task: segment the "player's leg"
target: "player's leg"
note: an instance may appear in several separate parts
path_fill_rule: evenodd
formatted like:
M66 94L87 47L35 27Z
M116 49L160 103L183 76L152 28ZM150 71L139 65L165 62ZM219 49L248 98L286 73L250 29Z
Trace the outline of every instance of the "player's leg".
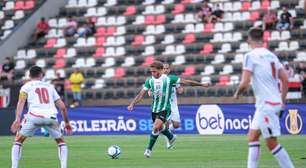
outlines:
M26 115L21 124L21 129L18 131L16 135L14 145L13 143L11 154L12 168L18 168L19 162L20 158L21 160L22 152L22 147L23 143L27 137L29 137L33 136L35 131L38 127L35 126L34 121L35 123L35 118L32 118L27 115Z
M259 120L261 112L256 111L253 117L252 123L248 133L248 163L247 161L248 168L257 168L260 156L260 143L259 139L261 134L260 132L259 125L260 124Z
M257 168L260 156L260 141L259 143L260 132L259 130L251 129L250 129L248 133L248 163L248 168Z
M58 155L60 162L61 168L67 168L68 154L68 149L67 145L66 145L64 140L62 136L61 138L59 138L55 139L56 142L58 146Z
M160 133L160 129L161 130L163 125L163 121L158 118L156 118L153 126L152 132L150 136L149 144L147 148L147 149L152 150L153 147Z
M25 142L26 137L18 133L17 132L15 139L15 141L12 147L11 154L12 168L18 168L19 162L20 158L21 160L22 152L22 147L24 140Z
M171 114L173 114L172 110L170 113L170 111L166 111L166 120L167 118L166 126L163 126L163 127L161 131L161 132L166 138L166 146L169 150L172 147L176 138L176 137L171 131L169 128L169 122L171 125L171 119L173 118L170 118L174 116Z
M169 128L172 132L175 128L176 129L180 127L180 116L178 106L176 103L172 103L174 104L171 104L171 122Z
M53 119L48 119L51 124L48 126L47 127L49 131L50 136L54 138L58 146L58 155L60 162L61 168L67 168L68 152L68 148L64 140L63 136L61 132L60 127L57 121Z
M278 143L277 138L277 137L281 135L280 125L279 120L278 113L282 107L267 105L265 107L263 122L262 129L261 127L262 134L265 139L266 144L268 148L279 163L280 167L285 168L294 168L294 166L286 150Z

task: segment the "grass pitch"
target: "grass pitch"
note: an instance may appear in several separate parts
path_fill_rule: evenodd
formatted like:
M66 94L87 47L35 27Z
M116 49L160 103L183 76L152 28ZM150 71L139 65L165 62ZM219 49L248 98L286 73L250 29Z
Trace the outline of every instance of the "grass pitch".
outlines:
M191 135L179 135L174 149L168 150L165 147L165 141L163 137L159 137L152 154L152 157L148 159L143 156L143 153L148 141L148 135L131 136L78 136L66 137L66 142L69 148L69 167L72 168L160 168L245 168L247 160L247 148L246 135L233 135L213 136ZM19 166L22 168L54 168L59 167L59 162L57 156L57 149L55 143L51 138L41 137L28 138L23 147L23 155ZM285 147L297 168L306 168L306 160L301 158L306 158L306 136L282 136L280 139L281 144ZM0 137L0 168L10 168L10 155L11 145L14 137ZM260 168L278 168L277 162L264 145L262 140ZM119 159L113 160L108 158L106 152L108 147L113 144L117 144L121 147L122 153Z

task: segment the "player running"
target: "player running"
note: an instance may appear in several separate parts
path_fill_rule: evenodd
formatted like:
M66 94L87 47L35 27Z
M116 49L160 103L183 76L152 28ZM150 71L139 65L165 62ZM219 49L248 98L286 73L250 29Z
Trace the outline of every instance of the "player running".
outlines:
M161 133L167 137L170 143L170 146L172 146L176 138L168 129L165 125L169 118L170 117L171 109L170 99L173 85L181 83L193 86L197 86L208 87L209 85L200 83L195 81L182 79L174 75L168 75L163 74L163 63L159 62L160 61L156 61L150 65L150 71L152 75L151 77L147 78L143 88L129 105L127 110L132 111L135 105L141 100L148 90L152 89L152 98L153 100L151 108L152 112L153 127L148 146L144 153L145 156L149 158L151 154L153 147L160 133Z
M72 131L71 124L70 126L66 108L53 86L47 83L41 81L43 76L43 72L41 68L37 66L30 67L30 78L31 80L22 86L19 94L19 98L16 110L16 118L11 127L11 131L16 134L15 142L12 148L11 156L12 164L12 168L18 168L19 161L21 157L22 145L26 138L34 135L36 129L43 127L48 129L49 133L55 140L58 145L58 155L60 162L62 168L67 168L68 149L64 141L57 119L57 112L56 106L60 109L62 114L65 125L66 130L68 135L71 135ZM21 116L26 100L28 103L28 111L23 120L21 122Z
M260 146L259 137L262 135L265 140L267 146L278 162L281 168L295 168L286 150L278 143L277 138L281 133L280 131L279 114L284 105L288 89L288 79L285 71L277 56L267 49L263 47L263 33L262 29L256 28L251 28L248 33L248 42L253 50L245 55L243 63L243 71L241 81L237 90L235 93L234 98L238 99L239 95L246 90L251 80L252 80L252 86L256 100L256 110L248 134L249 147L248 156L248 168L257 168L260 154ZM278 84L280 80L280 92Z
M171 112L169 121L167 122L167 126L171 132L172 131L180 127L181 123L180 117L177 100L177 93L182 94L184 90L183 89L180 84L177 84L172 86L172 91L170 99L171 108ZM169 75L169 74L171 70L170 66L168 63L164 63L163 66L163 73L167 75ZM171 146L169 141L168 138L165 138L167 143L166 144L167 148L169 149Z

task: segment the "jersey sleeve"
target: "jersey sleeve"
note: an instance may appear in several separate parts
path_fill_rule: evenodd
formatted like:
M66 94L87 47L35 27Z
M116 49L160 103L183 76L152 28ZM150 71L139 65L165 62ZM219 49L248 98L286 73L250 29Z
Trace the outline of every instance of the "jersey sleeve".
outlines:
M253 72L254 64L251 56L247 54L246 54L243 61L243 70L247 70Z
M179 84L180 82L180 78L178 76L174 75L169 75L171 85L175 84Z
M150 80L151 79L147 78L143 86L144 91L145 90L147 90L151 89Z
M19 97L27 98L29 90L29 89L28 85L23 85L20 90L19 95Z
M277 71L284 68L283 64L280 62L278 58L277 57L277 61L275 61L275 67Z

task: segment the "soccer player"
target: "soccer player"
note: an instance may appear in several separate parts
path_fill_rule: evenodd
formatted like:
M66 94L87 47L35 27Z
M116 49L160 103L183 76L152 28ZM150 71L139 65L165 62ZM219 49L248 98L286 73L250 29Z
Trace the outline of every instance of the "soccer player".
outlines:
M67 168L68 149L64 141L59 124L57 121L57 112L56 106L60 109L62 114L65 125L65 128L68 135L71 135L72 131L72 127L69 123L66 107L56 91L53 86L47 83L41 81L43 76L43 72L41 68L37 66L30 67L30 78L31 80L22 86L19 94L19 98L16 110L16 115L15 120L11 126L11 131L16 134L14 145L13 144L11 155L12 164L12 168L18 168L19 161L21 157L22 145L26 138L32 136L35 132L36 129L43 127L48 129L49 133L55 140L58 145L58 155L60 162L62 168ZM28 103L28 111L23 120L21 122L21 116L26 100Z
M177 84L172 86L172 91L170 99L171 109L170 119L167 123L167 126L171 132L172 131L180 127L180 117L177 100L177 95L176 93L182 94L183 92L183 87L180 86L180 84ZM164 63L163 66L163 73L167 75L169 75L169 74L171 70L170 66L168 63ZM167 137L166 139L167 145L166 143L167 148L170 148L171 146L169 141Z
M248 156L248 168L257 168L260 154L260 146L259 137L262 135L265 140L266 145L278 162L281 168L295 168L285 149L278 143L277 138L281 133L279 119L280 112L284 106L288 88L288 82L285 70L284 69L277 56L275 55L267 49L263 47L263 33L262 29L256 28L251 28L248 33L248 42L253 50L246 54L243 63L243 71L241 80L238 88L234 95L234 98L238 99L239 95L246 90L251 80L252 80L252 87L255 95L256 101L255 105L256 109L248 134L249 147ZM280 90L278 83L280 80Z
M170 143L170 146L172 146L176 138L168 129L165 124L169 118L171 110L170 99L173 85L181 83L193 86L197 86L208 87L208 84L202 84L198 82L190 80L181 79L175 75L171 75L167 76L168 75L163 74L163 63L158 61L154 61L150 66L150 70L152 77L147 78L143 88L129 105L127 110L132 111L135 105L141 100L148 90L152 89L152 98L153 100L151 108L152 112L153 127L148 146L144 153L145 156L149 158L151 154L153 147L160 133L161 133L167 137Z

